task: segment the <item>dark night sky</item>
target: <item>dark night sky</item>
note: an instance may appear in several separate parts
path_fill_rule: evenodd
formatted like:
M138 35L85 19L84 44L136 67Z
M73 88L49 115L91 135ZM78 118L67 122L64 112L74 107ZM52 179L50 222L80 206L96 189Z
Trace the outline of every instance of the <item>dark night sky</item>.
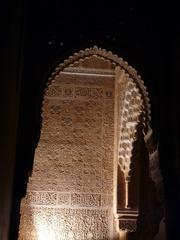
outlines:
M66 58L79 50L96 45L111 51L121 57L136 69L142 77L150 95L152 110L152 126L155 131L155 135L160 143L160 159L161 167L164 177L166 193L166 200L169 228L169 234L178 227L176 221L178 216L174 213L178 204L178 191L180 175L179 152L178 148L179 144L178 119L178 94L177 83L180 76L179 71L180 50L179 37L180 30L178 22L178 8L172 3L147 1L137 3L128 1L120 1L114 5L110 0L108 3L97 1L99 5L95 4L91 1L84 1L82 5L75 1L31 1L27 0L20 3L19 8L22 8L20 39L21 41L20 47L22 56L21 60L22 78L21 83L20 106L16 155L16 163L14 185L12 220L12 225L11 232L13 236L17 231L18 221L19 201L25 192L27 178L32 166L34 150L38 140L41 121L40 115L41 111L41 104L44 86L47 80L54 68ZM11 12L17 12L18 8L12 7Z

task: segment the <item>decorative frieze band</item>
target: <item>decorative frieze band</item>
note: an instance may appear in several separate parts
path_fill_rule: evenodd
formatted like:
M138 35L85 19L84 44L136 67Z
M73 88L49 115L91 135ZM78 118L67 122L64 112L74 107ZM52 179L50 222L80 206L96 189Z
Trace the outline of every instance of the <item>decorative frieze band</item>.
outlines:
M71 86L67 85L62 87L63 86L56 85L52 85L54 86L50 86L46 94L46 97L49 98L53 98L72 99L92 99L96 100L101 99L111 99L114 97L113 90L114 89L109 88L105 89L100 87L94 87L86 86L88 87L80 86Z
M119 209L117 213L117 218L119 226L119 228L121 231L125 231L132 232L136 231L137 227L137 223L139 212L138 214L138 210L134 209L129 209L131 208L127 209L127 208L125 209Z
M55 205L59 206L60 205L64 205L74 207L104 207L111 206L112 202L112 195L104 194L88 193L90 194L78 193L63 193L51 191L28 191L26 197L23 202L23 204L38 205Z

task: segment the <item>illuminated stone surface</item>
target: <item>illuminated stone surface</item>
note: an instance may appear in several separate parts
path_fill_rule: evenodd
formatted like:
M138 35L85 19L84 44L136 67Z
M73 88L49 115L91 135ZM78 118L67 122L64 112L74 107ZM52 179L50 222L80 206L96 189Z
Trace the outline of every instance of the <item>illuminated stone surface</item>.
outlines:
M29 179L26 196L21 203L21 212L19 240L45 240L94 239L98 240L107 239L117 239L119 226L123 226L123 230L135 231L137 217L132 218L133 225L126 220L117 220L117 168L119 163L125 179L130 177L132 149L137 137L137 127L140 122L143 126L143 132L146 137L150 131L149 122L149 108L147 95L143 84L135 70L130 67L121 59L97 47L80 52L67 60L53 74L44 96L42 115L42 126L40 138L35 153L32 175ZM127 208L129 191L127 185L125 200ZM130 215L134 214L130 210ZM134 216L138 216L137 211Z

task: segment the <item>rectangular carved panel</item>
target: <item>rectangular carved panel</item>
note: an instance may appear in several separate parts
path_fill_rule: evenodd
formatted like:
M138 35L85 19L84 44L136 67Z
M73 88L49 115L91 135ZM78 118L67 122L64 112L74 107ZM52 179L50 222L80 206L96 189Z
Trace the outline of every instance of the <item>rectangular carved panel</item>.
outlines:
M43 107L43 119L40 139L35 154L34 165L32 175L29 180L27 194L21 206L21 220L19 240L35 240L43 238L43 231L50 237L52 233L52 239L64 240L75 239L79 240L88 239L113 239L113 180L114 146L114 79L98 77L84 76L62 75L61 80L57 77L57 81L50 86L46 94ZM28 232L26 236L23 232ZM41 238L36 238L39 234Z

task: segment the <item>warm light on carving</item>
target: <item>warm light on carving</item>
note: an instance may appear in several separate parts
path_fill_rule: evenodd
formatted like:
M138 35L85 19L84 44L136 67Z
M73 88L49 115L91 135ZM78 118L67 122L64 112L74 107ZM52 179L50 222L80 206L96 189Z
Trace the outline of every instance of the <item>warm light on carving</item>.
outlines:
M128 208L129 207L129 203L128 200L129 202L128 193L128 186L129 182L126 178L125 183L125 208Z
M133 68L129 67L127 63L110 52L95 47L80 52L67 60L56 69L45 92L42 113L42 124L41 133L33 164L32 175L29 179L26 195L22 202L19 236L19 240L83 240L117 239L119 234L120 240L126 240L128 233L136 230L138 213L138 209L132 210L129 205L129 186L133 145L136 139L136 127L143 110L149 112L148 98L146 101L147 109L144 105L144 96L147 96L143 83ZM117 169L118 163L124 175L125 181L125 195L123 190L123 208L118 213L117 204L117 185L118 173ZM146 116L142 123L146 125Z
M41 215L41 214L37 216L38 215L34 214L34 224L37 236L37 240L54 240L58 239L55 232L57 232L56 225L57 219L53 216L51 216L51 225L48 224L44 218L44 214ZM59 238L59 239L63 239L60 235ZM63 233L62 234L63 236Z
M50 230L49 231L44 228L39 228L37 232L38 238L38 240L54 240L55 239L55 235L54 231Z
M125 231L121 231L120 229L119 234L119 239L122 240L127 240L127 231L123 230Z

